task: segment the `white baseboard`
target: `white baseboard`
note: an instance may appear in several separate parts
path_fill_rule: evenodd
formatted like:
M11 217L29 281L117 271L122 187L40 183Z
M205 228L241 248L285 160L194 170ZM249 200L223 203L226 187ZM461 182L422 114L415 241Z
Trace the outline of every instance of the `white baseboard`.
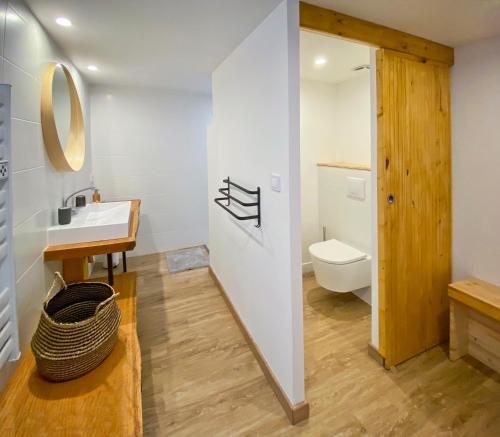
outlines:
M303 274L313 272L313 269L312 262L307 262L302 264L302 272Z
M371 288L370 286L359 290L354 291L353 294L354 294L359 298L371 306L372 299L371 298Z

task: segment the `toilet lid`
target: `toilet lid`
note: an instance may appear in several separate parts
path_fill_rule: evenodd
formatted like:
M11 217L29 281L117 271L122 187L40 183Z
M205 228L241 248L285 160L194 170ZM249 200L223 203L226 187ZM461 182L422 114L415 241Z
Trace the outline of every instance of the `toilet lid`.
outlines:
M367 258L367 254L360 251L344 243L334 239L313 244L309 248L311 255L324 262L335 264L346 264L362 260Z

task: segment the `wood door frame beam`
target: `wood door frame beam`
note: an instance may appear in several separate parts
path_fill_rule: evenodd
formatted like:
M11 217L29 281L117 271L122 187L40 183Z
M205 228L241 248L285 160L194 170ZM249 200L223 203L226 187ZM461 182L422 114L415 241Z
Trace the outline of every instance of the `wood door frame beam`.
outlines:
M389 49L416 56L424 60L429 60L442 63L451 66L454 62L454 49L445 45L371 22L340 13L336 11L309 4L301 1L300 6L300 28L331 35L332 35L382 48Z

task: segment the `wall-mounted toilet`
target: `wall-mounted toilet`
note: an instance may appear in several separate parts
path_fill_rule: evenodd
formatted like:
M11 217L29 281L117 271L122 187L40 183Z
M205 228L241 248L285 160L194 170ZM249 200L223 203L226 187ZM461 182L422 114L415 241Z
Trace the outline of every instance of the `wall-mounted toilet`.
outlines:
M344 293L367 287L371 285L371 256L347 244L332 238L331 240L316 243L311 245L309 249L316 278L319 285L331 291Z

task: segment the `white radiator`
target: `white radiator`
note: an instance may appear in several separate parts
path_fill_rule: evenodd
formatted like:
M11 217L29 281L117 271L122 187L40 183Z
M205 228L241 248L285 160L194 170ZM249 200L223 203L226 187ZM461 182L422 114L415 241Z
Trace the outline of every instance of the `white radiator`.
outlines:
M14 271L12 232L12 206L11 191L10 148L11 108L10 101L11 85L0 84L0 369L2 369L6 362L17 360L20 354L16 310L15 280Z

